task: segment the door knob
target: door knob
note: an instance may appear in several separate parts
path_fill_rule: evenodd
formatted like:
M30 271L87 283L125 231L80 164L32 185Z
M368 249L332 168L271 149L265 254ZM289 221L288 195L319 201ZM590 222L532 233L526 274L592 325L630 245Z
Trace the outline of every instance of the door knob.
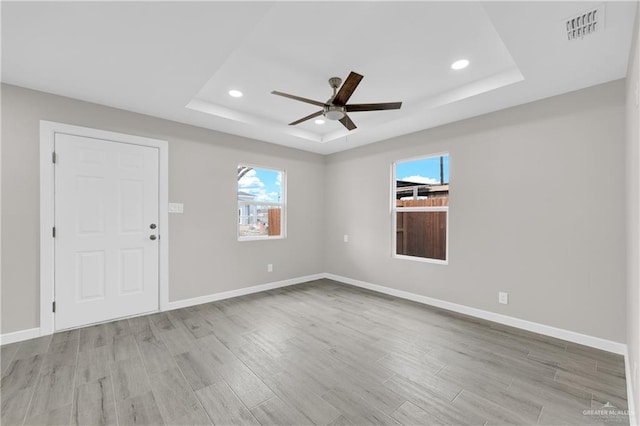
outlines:
M149 239L150 238L152 240L156 240L157 238L157 236L155 235L150 235Z
M155 223L151 223L153 224L150 224L150 229L156 229L156 227L157 227Z

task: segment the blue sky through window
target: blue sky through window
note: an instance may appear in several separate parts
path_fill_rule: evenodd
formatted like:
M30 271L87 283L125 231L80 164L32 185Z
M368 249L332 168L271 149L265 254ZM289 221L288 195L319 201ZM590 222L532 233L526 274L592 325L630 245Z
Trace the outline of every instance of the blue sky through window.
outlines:
M396 163L396 180L404 180L417 183L436 184L440 184L440 156L435 156L421 159L404 161ZM445 154L443 157L444 183L449 183L449 155Z
M282 202L282 172L278 171L258 168L253 168L238 181L238 190L255 196L255 201Z

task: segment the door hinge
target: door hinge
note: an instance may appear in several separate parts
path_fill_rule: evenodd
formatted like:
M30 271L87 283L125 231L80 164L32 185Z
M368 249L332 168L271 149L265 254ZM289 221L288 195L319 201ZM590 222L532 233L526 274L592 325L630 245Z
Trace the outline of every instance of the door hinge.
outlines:
M54 300L52 303L52 310L55 314L56 310L56 303Z
M53 227L52 228L52 237L55 238L56 236L56 230L55 226Z
M52 152L52 163L54 163L55 165L57 157L55 152Z

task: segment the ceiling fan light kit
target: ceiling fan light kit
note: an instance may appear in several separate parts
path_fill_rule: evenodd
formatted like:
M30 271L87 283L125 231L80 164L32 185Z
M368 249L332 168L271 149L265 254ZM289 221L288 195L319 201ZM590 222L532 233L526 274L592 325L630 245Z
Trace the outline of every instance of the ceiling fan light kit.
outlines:
M273 91L270 93L280 96L322 107L322 110L316 112L293 122L288 125L296 125L313 118L321 116L321 115L330 120L339 121L350 131L356 129L357 127L346 113L351 112L357 112L401 109L402 102L379 103L365 104L346 104L362 79L363 76L352 71L342 85L342 79L338 77L333 77L329 79L329 84L333 90L333 95L325 102L321 102L285 93L277 91Z
M324 109L323 114L327 119L336 121L341 119L346 115L344 107L336 106L325 106Z

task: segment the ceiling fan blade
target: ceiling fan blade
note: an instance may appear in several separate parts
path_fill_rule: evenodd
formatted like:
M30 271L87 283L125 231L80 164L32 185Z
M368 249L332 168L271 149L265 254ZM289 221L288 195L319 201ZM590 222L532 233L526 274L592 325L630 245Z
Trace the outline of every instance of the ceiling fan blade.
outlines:
M345 114L345 116L339 120L349 131L356 129L357 127L354 123L349 117L349 116Z
M290 125L296 125L303 122L308 120L319 116L322 115L323 111L323 110L316 112L305 117L295 121L291 123L288 124Z
M311 104L322 107L324 107L325 103L305 98L294 95L289 94L277 91L271 91L272 94L292 99Z
M380 103L358 104L346 105L345 107L347 112L377 111L378 110L392 110L401 108L402 102L391 102L389 103Z
M333 105L344 106L351 96L357 87L361 80L362 80L363 76L354 72L351 72L340 88L338 92L333 100Z

